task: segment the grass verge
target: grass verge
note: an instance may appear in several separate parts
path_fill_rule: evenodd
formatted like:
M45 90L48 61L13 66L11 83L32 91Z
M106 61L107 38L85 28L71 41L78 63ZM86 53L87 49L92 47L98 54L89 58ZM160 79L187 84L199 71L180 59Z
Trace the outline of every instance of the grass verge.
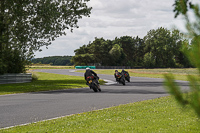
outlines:
M174 73L173 74L176 80L179 80L188 81L188 80L187 76L190 75L196 75L198 71L196 70L198 69L193 68L177 69L173 69L167 68L169 69L127 69L128 73L129 71L130 76L137 77L141 77L158 78L164 78L164 74L170 73ZM93 70L98 74L103 74L114 75L114 69L106 69L108 70L102 69L103 70L98 69L100 70ZM83 72L86 70L77 70L77 72ZM118 71L121 71L121 69L118 69Z
M101 110L82 113L64 117L58 119L39 122L23 126L17 126L13 128L0 130L1 133L5 133L10 132L8 133L21 132L19 133L36 132L41 133L46 132L50 133L71 132L79 133L86 132L91 133L95 132L102 133L109 133L107 132L117 133L121 132L126 133L132 132L139 133L149 132L150 133L162 132L163 133L189 133L187 132L197 133L200 131L199 120L196 116L194 112L189 107L183 108L187 111L183 111L182 109L175 101L171 96L167 96L169 97L164 97L151 100L144 101L122 105Z
M41 91L58 90L65 89L78 88L87 87L86 83L83 77L75 76L63 75L46 73L38 72L34 72L34 79L36 79L37 80L33 80L31 83L27 83L9 84L1 84L0 87L0 95L11 94L17 93L36 92Z

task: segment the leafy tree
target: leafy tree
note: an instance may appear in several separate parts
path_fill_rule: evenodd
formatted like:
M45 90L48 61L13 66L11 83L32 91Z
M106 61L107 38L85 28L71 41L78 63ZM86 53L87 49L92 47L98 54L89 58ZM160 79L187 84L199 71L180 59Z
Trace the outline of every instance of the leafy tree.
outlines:
M190 39L193 39L191 43L192 44L185 42L183 46L183 51L184 53L192 64L198 69L198 76L194 77L195 76L188 76L191 92L187 97L184 97L184 96L179 86L177 86L173 79L173 75L166 75L165 77L166 83L168 87L167 88L169 91L176 99L180 104L184 106L189 104L195 111L198 115L200 118L200 35L199 37L200 29L200 11L199 6L198 4L194 4L189 0L175 0L174 8L175 16L176 18L179 14L180 15L184 16L186 23L187 32L186 36ZM194 14L195 18L196 17L195 21L191 21L189 17L188 12L190 9Z
M121 65L121 61L122 63L125 57L125 55L122 48L117 44L115 44L111 50L110 49L109 53L112 57L112 59L116 62L118 66Z
M109 53L109 52L112 48L113 45L111 40L105 40L102 44L102 49L101 47L102 53L101 51L102 55L100 58L101 58L101 65L105 66L108 65L108 66L113 65L112 62L113 64L112 59L112 58L110 54Z
M24 72L26 71L25 67L26 63L26 60L22 57L20 57L20 51L16 49L12 49L14 50L5 51L10 53L7 53L4 57L5 60L7 60L7 64L6 69L11 73L20 72ZM13 67L14 66L16 67Z
M127 36L123 36L119 38L115 38L115 40L113 40L113 44L119 44L119 45L123 50L124 56L127 57L123 60L122 64L128 66L135 66L140 65L140 67L143 63L144 51L143 53L144 49L144 42L142 38L141 40L138 36L136 37Z
M89 51L88 47L85 45L84 45L78 49L74 50L74 51L76 55L88 53Z
M169 44L168 42L170 34L170 31L161 27L156 30L150 30L144 38L145 42L145 49L147 53L151 52L153 57L155 58L155 66L160 67L165 67L166 63L165 60L166 62L166 53L167 47L165 47Z
M135 66L143 66L144 62L143 64L144 59L143 61L145 55L145 51L144 50L145 44L143 39L141 39L137 36L135 39L135 47L136 51L135 52L135 56L133 58L135 62Z
M0 73L9 72L7 68L9 62L5 58L6 54L12 51L13 49L19 53L19 57L23 57L23 59L27 59L31 57L36 50L40 50L40 46L46 46L50 45L53 40L58 37L66 34L66 29L73 31L73 28L78 28L77 21L83 17L81 16L89 16L91 9L85 4L90 0L17 0L19 1L13 0L1 0L0 3ZM13 63L14 67L17 65Z
M80 55L73 56L72 61L75 65L88 65L90 63L94 63L94 57L93 59L94 55L92 54L78 54Z
M148 54L147 52L144 56L144 67L150 68L154 68L155 66L155 59L152 53L150 51Z
M106 40L105 40L102 38L95 38L95 39L89 46L89 53L91 53L95 56L93 56L94 60L94 63L97 63L106 64L103 62L107 61L108 53L110 48L108 47L110 47Z
M112 47L112 42L109 40L105 40L102 38L95 38L95 40L91 43L87 44L89 45L84 45L78 49L74 50L75 54L75 55L72 59L73 62L77 65L84 64L88 65L88 63L92 64L96 63L100 63L102 65L111 65L111 55L110 57L109 52ZM87 56L87 59L83 59L84 57L86 58ZM89 55L91 56L88 56Z
M182 50L182 45L185 43L189 43L187 39L184 38L184 34L182 32L181 34L179 30L173 30L172 33L172 42L173 46L172 44L173 48L172 46L171 51L173 51L175 58L177 68L178 67L192 67L192 66L188 59L185 55Z
M150 30L144 38L145 48L145 53L151 53L155 60L155 67L175 67L176 63L176 57L178 58L177 53L178 55L182 44L182 37L179 31L178 30L174 30L171 32L168 30L164 28L161 27L156 30Z
M123 62L124 65L128 65L132 66L134 63L134 61L133 61L135 54L136 56L135 43L135 39L133 37L129 36L123 36L119 38L114 38L116 39L112 42L115 44L119 44L119 46L123 49L123 53L124 53L126 57Z

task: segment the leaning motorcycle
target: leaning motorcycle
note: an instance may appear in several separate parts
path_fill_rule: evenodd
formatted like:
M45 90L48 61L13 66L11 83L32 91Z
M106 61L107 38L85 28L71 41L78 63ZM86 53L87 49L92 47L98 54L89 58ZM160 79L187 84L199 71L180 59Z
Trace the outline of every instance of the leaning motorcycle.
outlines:
M129 73L124 73L125 81L126 79L129 83L130 82L130 78Z
M101 91L100 86L97 82L96 78L95 80L93 76L88 76L90 77L87 77L88 82L88 86L89 86L91 90L92 88L94 92L96 92Z
M123 74L119 73L115 75L117 76L116 77L118 82L123 84L124 86L125 84L125 78Z

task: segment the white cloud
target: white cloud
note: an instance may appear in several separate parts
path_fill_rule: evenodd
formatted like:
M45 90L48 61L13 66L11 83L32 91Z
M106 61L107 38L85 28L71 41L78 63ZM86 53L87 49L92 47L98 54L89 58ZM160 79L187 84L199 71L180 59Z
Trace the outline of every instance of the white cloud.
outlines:
M146 35L148 31L152 29L156 29L159 27L164 27L168 29L172 28L176 26L181 29L185 28L180 16L175 20L174 15L173 8L174 0L114 0L91 0L87 5L93 7L92 12L89 18L84 17L83 19L79 20L78 24L80 28L74 30L72 34L68 32L67 36L63 36L58 38L50 45L47 51L44 47L42 52L36 52L36 57L42 57L58 55L74 55L74 50L78 48L83 45L93 41L95 37L107 39L114 39L115 37L119 37L127 35L135 37L138 36L142 38Z

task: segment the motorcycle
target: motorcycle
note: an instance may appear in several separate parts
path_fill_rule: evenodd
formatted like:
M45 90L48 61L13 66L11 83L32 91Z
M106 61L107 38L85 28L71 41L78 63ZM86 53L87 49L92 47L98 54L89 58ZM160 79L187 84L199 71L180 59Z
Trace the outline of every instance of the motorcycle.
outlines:
M95 80L93 76L88 76L90 77L87 77L88 82L88 86L89 86L91 90L92 88L94 92L96 92L101 91L100 86L97 82L96 78Z
M125 84L125 78L123 74L119 73L115 75L117 76L116 77L118 82L123 84L124 86Z
M129 83L130 82L130 78L129 73L124 73L125 81L126 79Z

